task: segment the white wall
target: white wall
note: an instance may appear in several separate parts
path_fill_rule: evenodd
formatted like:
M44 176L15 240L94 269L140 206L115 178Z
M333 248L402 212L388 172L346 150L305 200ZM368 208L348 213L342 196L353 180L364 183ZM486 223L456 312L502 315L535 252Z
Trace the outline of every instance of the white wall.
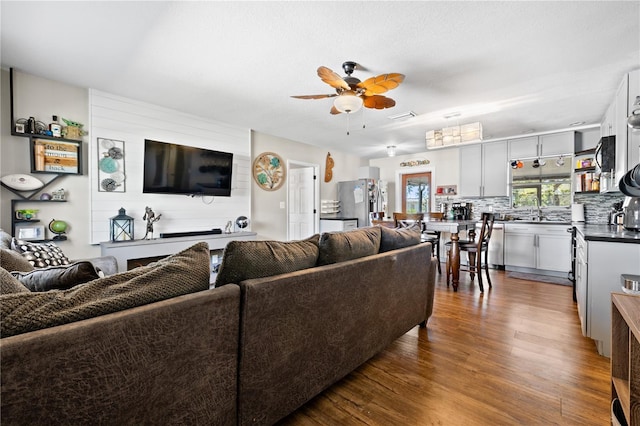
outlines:
M157 215L162 214L161 218L154 226L154 237L158 237L160 233L207 230L214 228L224 229L227 221L234 221L240 215L247 215L251 210L250 171L250 130L224 124L207 119L90 89L89 93L90 121L90 139L89 166L90 174L91 242L96 243L109 240L109 218L117 215L119 207L124 207L128 215L135 218L135 239L143 238L147 224L143 219L146 205L151 207ZM186 195L156 194L142 194L144 142L145 138L154 140L234 153L234 166L231 197L190 197ZM126 192L100 192L97 171L99 152L97 145L97 138L104 138L124 141L126 181Z
M406 174L420 171L421 172L427 169L432 172L433 186L444 185L459 185L459 148L450 148L440 150L426 151L423 153L369 160L370 166L380 167L380 179L387 182L388 200L387 202L389 213L396 211L396 203L398 199L395 189L398 173ZM399 164L409 162L412 160L429 160L430 162L427 166L403 167Z
M369 164L358 157L334 151L330 151L317 147L257 132L252 132L252 160L264 152L275 152L283 158L285 164L289 160L320 165L320 199L335 199L337 195L337 182L358 179L358 167ZM251 214L252 230L258 233L259 238L279 240L286 240L287 234L286 184L275 191L266 191L260 188L252 179L252 209ZM334 160L333 177L329 183L324 182L326 156L329 151ZM284 202L285 208L279 206Z

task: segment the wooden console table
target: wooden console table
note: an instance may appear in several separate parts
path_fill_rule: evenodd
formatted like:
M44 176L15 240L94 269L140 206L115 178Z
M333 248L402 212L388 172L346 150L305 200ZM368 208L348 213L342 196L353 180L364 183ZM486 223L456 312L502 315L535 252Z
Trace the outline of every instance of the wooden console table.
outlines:
M162 257L174 254L191 246L198 242L203 241L208 243L210 250L223 250L230 241L244 241L255 240L257 233L253 232L237 232L228 234L217 234L167 238L159 238L148 240L140 240L117 242L106 242L100 243L101 251L101 256L113 256L117 259L118 269L120 272L128 270L128 261L134 259L140 259L158 257Z
M640 300L640 296L612 293L611 297L612 305L611 375L612 399L619 398L627 423L632 426L640 424Z

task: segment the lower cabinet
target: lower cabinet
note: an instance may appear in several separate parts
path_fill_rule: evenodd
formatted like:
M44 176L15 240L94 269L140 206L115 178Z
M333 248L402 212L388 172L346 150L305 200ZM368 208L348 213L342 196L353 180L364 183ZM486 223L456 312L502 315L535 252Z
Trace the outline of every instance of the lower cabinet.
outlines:
M547 271L568 273L571 269L571 257L570 253L571 237L567 230L567 225L531 224L516 224L506 223L505 228L505 267L512 267L533 269Z
M338 219L320 219L320 232L325 232L344 231L352 229L356 229L358 227L358 223L357 219L344 219L346 220Z
M577 237L576 296L583 334L594 340L599 354L609 357L611 352L611 292L621 292L621 274L627 274L640 275L640 244L597 241L585 241L579 231Z

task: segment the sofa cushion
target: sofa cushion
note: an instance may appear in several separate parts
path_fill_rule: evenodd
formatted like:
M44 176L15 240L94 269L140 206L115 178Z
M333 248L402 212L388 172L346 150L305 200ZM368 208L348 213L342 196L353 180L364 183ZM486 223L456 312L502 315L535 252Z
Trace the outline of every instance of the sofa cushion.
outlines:
M304 240L283 242L277 241L232 241L226 246L215 284L216 287L231 283L239 283L247 279L267 277L300 270L315 267L318 259L319 252L318 243L319 235L317 234Z
M0 295L0 336L4 337L81 320L127 309L194 292L208 289L210 277L210 254L208 244L203 241L181 252L145 266L117 274L94 280L67 290L58 290Z
M64 290L104 276L104 274L101 275L91 262L87 261L80 261L70 265L56 266L38 269L28 272L12 272L12 275L31 291L46 291L54 289Z
M379 253L381 234L380 227L366 227L348 231L332 232L323 233L320 239L319 246L320 251L318 261L318 265L326 265L350 260Z
M26 293L28 294L29 290L17 280L13 275L3 268L0 267L0 294Z
M20 253L33 267L40 268L51 266L66 265L70 263L68 259L57 245L51 242L47 243L35 243L14 238L12 240L12 249Z
M33 265L26 260L21 254L14 250L10 249L0 248L0 266L1 266L8 271L21 271L26 272L31 271L34 269Z
M413 226L401 228L396 228L380 227L381 232L380 253L419 244L421 240L421 230L419 226L413 224Z

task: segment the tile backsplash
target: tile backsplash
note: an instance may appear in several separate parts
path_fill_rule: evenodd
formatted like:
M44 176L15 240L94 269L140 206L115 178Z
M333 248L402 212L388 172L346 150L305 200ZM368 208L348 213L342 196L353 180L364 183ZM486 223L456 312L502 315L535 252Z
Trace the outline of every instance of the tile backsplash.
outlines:
M527 209L513 209L510 205L510 197L502 197L472 198L471 199L444 197L436 197L436 211L441 211L441 204L446 202L449 206L453 203L466 202L472 204L472 211L473 219L480 220L482 212L488 211L492 211L497 214L502 214L511 216L515 218L529 219L531 215L531 210ZM585 217L586 223L595 224L606 224L608 220L608 214L611 209L613 203L623 201L625 196L620 193L607 194L574 194L574 203L585 204ZM555 220L569 222L571 221L571 207L565 208L556 208L548 209L542 208L542 213L546 220Z

